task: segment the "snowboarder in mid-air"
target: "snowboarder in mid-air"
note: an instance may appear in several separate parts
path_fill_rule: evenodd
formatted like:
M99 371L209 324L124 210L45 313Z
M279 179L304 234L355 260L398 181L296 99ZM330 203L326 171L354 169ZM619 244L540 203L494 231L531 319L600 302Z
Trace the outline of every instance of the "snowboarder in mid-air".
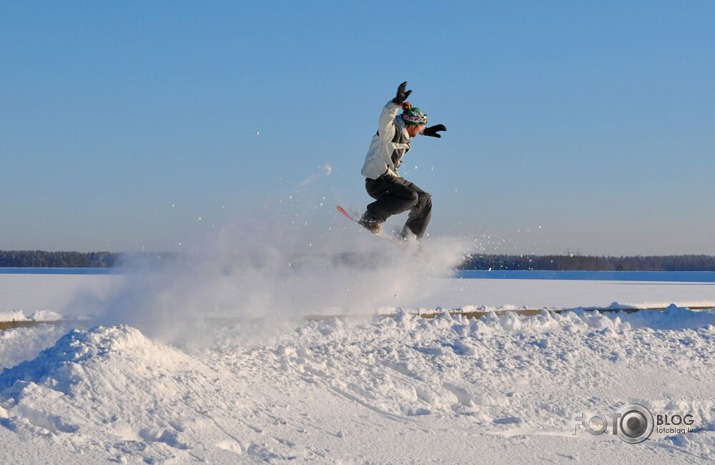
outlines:
M368 205L366 212L358 222L374 234L379 234L381 226L389 217L409 210L409 214L401 234L402 239L412 237L421 238L425 232L431 217L431 195L400 176L397 170L405 154L410 148L410 140L419 134L440 138L439 131L446 131L446 127L442 124L426 127L427 115L417 107L412 107L407 100L412 91L406 90L407 82L403 82L399 86L395 97L384 106L380 115L377 133L373 137L361 171L365 178L365 185L367 192L375 201Z

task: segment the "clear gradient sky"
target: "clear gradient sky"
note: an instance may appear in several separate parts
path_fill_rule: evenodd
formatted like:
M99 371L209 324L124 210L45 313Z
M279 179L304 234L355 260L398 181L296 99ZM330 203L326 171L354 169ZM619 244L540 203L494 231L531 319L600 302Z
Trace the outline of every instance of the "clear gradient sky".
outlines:
M668 1L361 1L0 1L0 249L86 250L165 250L179 247L183 237L201 229L241 221L241 215L269 215L271 202L283 202L310 187L309 195L320 199L320 209L299 211L321 235L335 225L334 203L361 209L369 202L359 171L381 108L404 79L413 91L411 101L449 129L442 139L417 138L401 173L434 195L434 214L430 234L485 238L484 251L501 253L666 254L715 252L715 1Z

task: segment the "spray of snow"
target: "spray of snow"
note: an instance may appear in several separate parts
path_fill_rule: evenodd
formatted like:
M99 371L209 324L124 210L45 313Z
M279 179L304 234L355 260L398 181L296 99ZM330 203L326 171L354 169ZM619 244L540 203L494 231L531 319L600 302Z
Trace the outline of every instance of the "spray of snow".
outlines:
M372 236L341 217L334 210L335 201L326 193L321 182L331 174L331 166L325 165L296 185L293 191L277 199L267 199L259 212L239 211L231 221L210 229L187 245L181 257L157 269L137 265L127 274L124 286L102 300L95 300L85 313L95 314L97 324L130 324L148 335L167 341L198 336L206 321L287 320L313 315L340 314L371 315L385 308L400 308L405 298L412 301L439 289L440 278L448 275L475 246L475 242L443 237L429 237L405 250Z

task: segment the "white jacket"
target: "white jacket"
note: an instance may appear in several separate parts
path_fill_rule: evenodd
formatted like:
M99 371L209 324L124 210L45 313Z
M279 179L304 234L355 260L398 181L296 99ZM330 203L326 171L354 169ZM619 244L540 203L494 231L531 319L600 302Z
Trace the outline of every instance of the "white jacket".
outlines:
M398 115L401 105L389 101L384 107L380 115L378 131L373 137L361 171L362 175L368 178L376 179L386 174L399 177L397 170L405 153L410 149L410 138L405 128L405 124Z

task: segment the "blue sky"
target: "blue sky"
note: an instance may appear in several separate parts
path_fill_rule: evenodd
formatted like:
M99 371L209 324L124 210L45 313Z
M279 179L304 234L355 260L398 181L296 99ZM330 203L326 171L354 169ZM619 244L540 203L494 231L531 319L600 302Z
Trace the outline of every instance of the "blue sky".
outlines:
M486 252L507 253L659 254L682 253L715 254L715 203L712 180L715 169L715 3L709 1L373 2L302 1L109 2L1 1L0 6L0 210L0 249L89 250L175 250L190 236L246 221L266 221L281 228L286 217L305 219L310 235L339 234L336 202L359 211L369 202L359 171L380 110L404 79L413 91L411 101L449 129L442 139L418 138L406 158L401 174L433 194L434 212L429 234L478 238Z

